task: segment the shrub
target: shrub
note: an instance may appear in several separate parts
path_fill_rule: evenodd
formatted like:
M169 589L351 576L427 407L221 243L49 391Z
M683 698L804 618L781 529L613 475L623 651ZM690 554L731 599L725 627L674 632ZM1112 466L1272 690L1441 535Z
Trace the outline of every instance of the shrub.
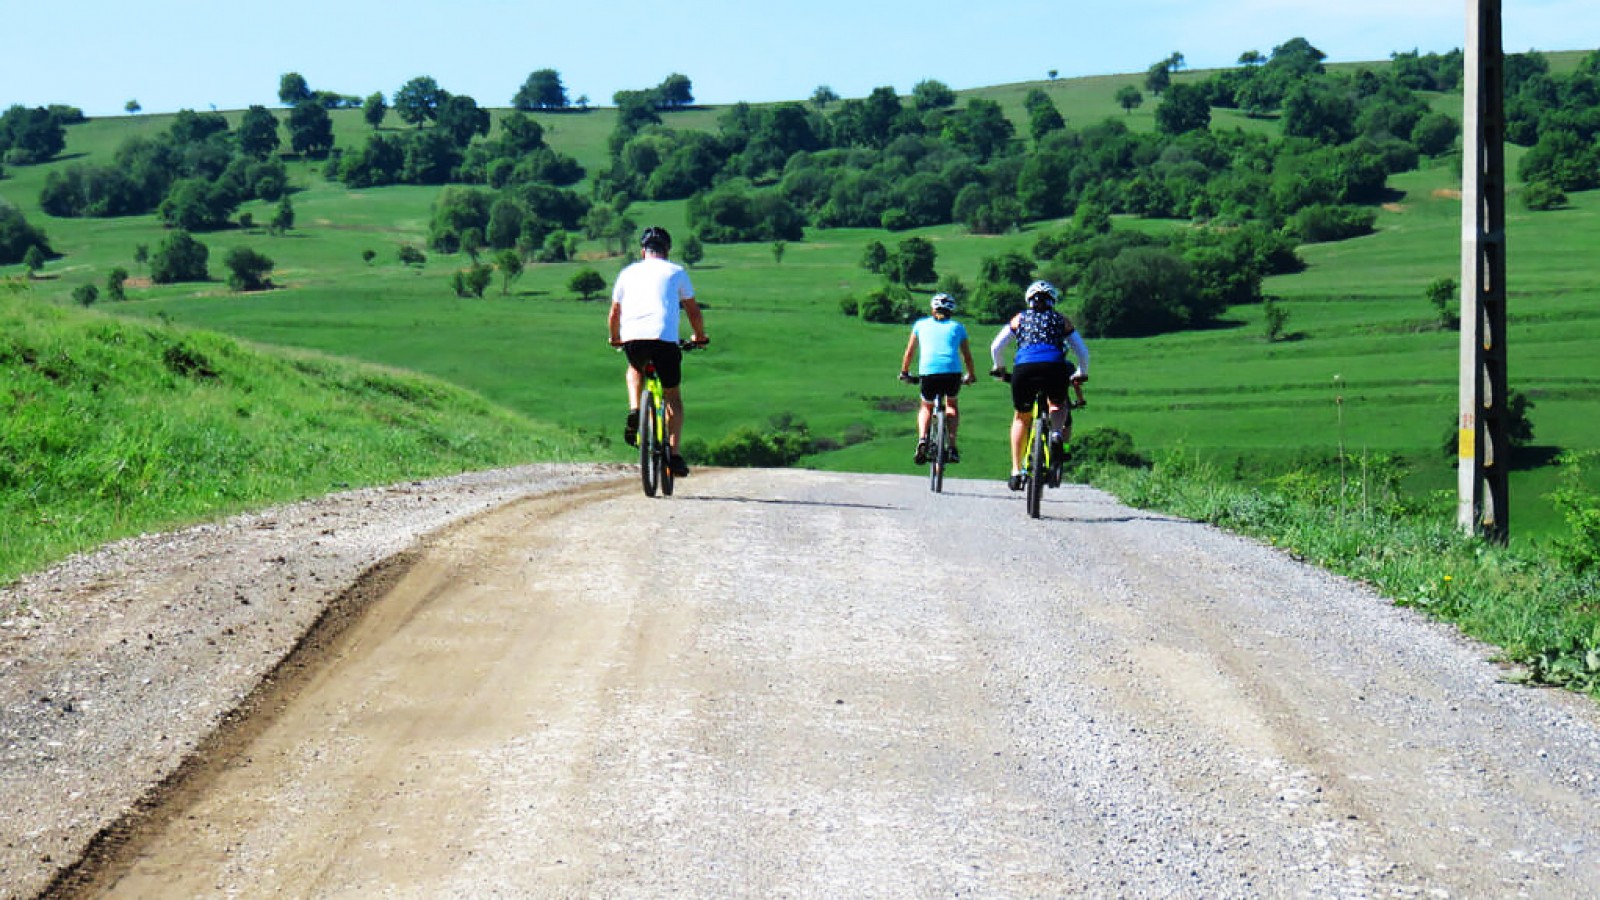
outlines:
M1569 529L1567 533L1555 538L1554 545L1558 560L1573 574L1582 575L1600 566L1600 496L1585 488L1582 478L1584 461L1600 457L1600 451L1589 451L1581 453L1568 452L1561 457L1563 486L1546 496L1563 515Z
M263 290L272 286L269 276L274 266L273 260L248 247L233 247L227 254L223 262L229 271L228 282L231 289L238 292Z
M1308 243L1330 242L1372 233L1376 220L1376 212L1367 208L1322 204L1316 204L1297 211L1285 226L1286 230Z
M152 255L150 262L152 282L159 284L209 280L208 266L209 249L195 239L187 231L179 230L169 235Z
M896 324L910 322L916 313L909 291L897 286L884 286L868 293L858 304L859 315L864 321L881 324Z
M1568 197L1562 190L1547 181L1535 181L1526 185L1519 193L1519 197L1524 207L1531 211L1547 211L1564 207L1568 204Z

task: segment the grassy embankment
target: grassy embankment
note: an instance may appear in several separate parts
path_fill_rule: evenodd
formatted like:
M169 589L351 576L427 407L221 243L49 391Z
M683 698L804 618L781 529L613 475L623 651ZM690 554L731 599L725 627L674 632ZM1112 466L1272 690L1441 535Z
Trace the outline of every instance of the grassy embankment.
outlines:
M440 379L299 351L266 351L217 334L44 305L13 281L0 284L0 370L6 374L0 402L7 424L0 443L1 584L43 563L115 538L342 489L538 460L570 459L586 453L576 440L558 429L533 422Z

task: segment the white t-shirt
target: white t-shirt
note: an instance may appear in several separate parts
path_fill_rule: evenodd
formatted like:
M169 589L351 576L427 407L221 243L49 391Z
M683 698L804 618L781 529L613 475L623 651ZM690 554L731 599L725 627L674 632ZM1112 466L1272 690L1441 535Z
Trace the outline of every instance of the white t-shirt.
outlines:
M620 308L620 337L624 342L639 340L659 340L676 343L679 339L679 324L681 301L694 298L694 293L687 271L681 266L658 257L647 257L630 265L619 274L613 289L612 302Z

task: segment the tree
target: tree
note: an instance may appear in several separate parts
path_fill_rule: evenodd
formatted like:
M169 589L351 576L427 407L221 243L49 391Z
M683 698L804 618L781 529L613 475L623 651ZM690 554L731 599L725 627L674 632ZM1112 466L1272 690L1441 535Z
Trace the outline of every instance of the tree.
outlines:
M502 295L508 295L512 284L522 275L525 269L522 257L519 252L514 249L505 249L500 252L497 258L498 267L502 277Z
M1143 94L1138 88L1132 85L1125 85L1118 89L1115 95L1116 102L1125 110L1125 114L1131 113L1132 109L1139 107L1143 101Z
M0 197L0 265L7 265L21 261L30 249L38 247L43 255L50 248L44 232L28 223L22 212Z
M1426 295L1430 304L1434 308L1437 321L1443 328L1454 329L1460 324L1454 308L1457 286L1456 279L1449 277L1440 277L1431 282L1426 289Z
M1281 340L1285 332L1289 315L1288 311L1279 303L1269 298L1263 302L1262 306L1266 340L1271 343Z
M694 234L690 234L685 241L679 253L680 258L685 265L691 267L696 265L704 259L704 247L698 236Z
M36 244L28 247L23 256L22 262L30 279L34 277L43 269L45 262L45 255Z
M954 91L942 82L935 79L926 79L915 84L912 91L913 106L920 111L925 111L953 106L956 101L956 95Z
M419 268L426 263L426 257L423 251L412 245L406 244L400 246L397 251L397 257L401 263L409 267Z
M125 111L131 115L138 114L142 109L141 104L135 99L129 99L124 106Z
M882 242L875 240L871 240L865 246L860 263L861 267L874 274L882 274L888 261L888 250Z
M580 295L583 300L588 301L605 290L606 284L605 278L592 268L585 267L573 275L568 283L568 289Z
M1164 99L1156 111L1156 122L1158 131L1170 135L1178 135L1207 128L1210 123L1210 108L1204 92L1201 88L1190 84L1177 84L1168 88Z
M1200 323L1204 317L1197 308L1198 297L1189 266L1169 251L1148 247L1133 247L1124 250L1111 260L1099 259L1090 264L1080 284L1082 305L1079 323L1086 336L1126 337L1149 336Z
M278 150L281 142L278 132L278 119L262 105L252 105L243 113L236 135L240 151L247 156L256 159L266 159Z
M489 113L479 107L472 97L463 95L453 95L442 101L437 112L437 124L440 130L447 134L458 148L467 146L474 136L487 136L490 130L491 122Z
M932 243L925 238L911 237L899 243L896 249L888 258L885 271L891 281L897 284L909 286L936 282L938 278L935 266L937 252Z
M291 139L291 147L294 152L309 157L323 157L332 149L334 142L331 116L323 106L314 102L308 101L293 107L288 123Z
M389 109L388 104L382 92L374 92L363 102L363 118L368 125L375 130L381 127Z
M406 82L393 96L393 107L402 120L411 125L418 127L434 120L437 115L438 108L447 95L431 76L418 76Z
M72 290L72 296L75 302L86 308L90 306L97 301L99 295L98 288L92 284L82 284Z
M821 85L816 88L811 96L810 101L818 110L824 109L830 104L836 102L840 99L839 95L830 87L826 85Z
M136 245L133 255L133 259L136 265L142 267L150 260L150 250L147 244L140 243Z
M66 141L65 128L60 119L47 108L39 107L30 109L16 104L0 115L0 151L4 151L5 162L18 165L30 165L43 162L56 156L64 149Z
M295 214L293 206L289 197L285 196L280 199L268 228L274 233L281 234L293 228L295 218Z
M119 302L127 299L125 286L130 274L125 268L119 266L113 268L107 275L107 293L111 300Z
M657 105L664 109L681 109L692 105L694 101L692 93L692 84L688 77L679 73L675 73L668 76L657 88Z
M209 251L206 246L193 238L187 231L177 230L170 234L157 249L150 260L152 282L159 284L209 280L207 266Z
M1171 84L1171 76L1167 59L1150 65L1145 78L1145 88L1159 97Z
M286 106L293 107L313 99L313 94L305 78L297 72L291 72L281 75L278 96L281 103Z
M473 297L482 298L493 278L493 267L474 261L474 264L465 272L465 282L467 289Z
M786 251L786 242L782 240L776 240L771 245L771 251L775 264L781 264Z
M513 97L512 104L515 109L524 111L566 109L569 104L566 90L557 71L549 68L531 72L522 86Z
M237 292L264 290L272 286L269 276L274 266L273 260L248 247L240 246L231 249L225 256L224 263L229 271L228 283L231 289Z
M363 261L370 266L374 261L377 255L376 251L369 248L364 250L363 249L361 256Z

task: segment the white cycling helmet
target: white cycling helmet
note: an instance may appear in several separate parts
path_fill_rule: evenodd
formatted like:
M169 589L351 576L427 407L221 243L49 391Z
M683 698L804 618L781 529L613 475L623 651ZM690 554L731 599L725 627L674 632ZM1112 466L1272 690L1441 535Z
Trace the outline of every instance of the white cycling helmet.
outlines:
M1029 285L1025 292L1025 300L1030 307L1041 308L1053 308L1059 300L1059 293L1056 287L1047 281L1039 280Z
M953 313L956 309L957 305L954 299L947 293L940 292L935 294L930 301L930 307L932 311L937 312Z

